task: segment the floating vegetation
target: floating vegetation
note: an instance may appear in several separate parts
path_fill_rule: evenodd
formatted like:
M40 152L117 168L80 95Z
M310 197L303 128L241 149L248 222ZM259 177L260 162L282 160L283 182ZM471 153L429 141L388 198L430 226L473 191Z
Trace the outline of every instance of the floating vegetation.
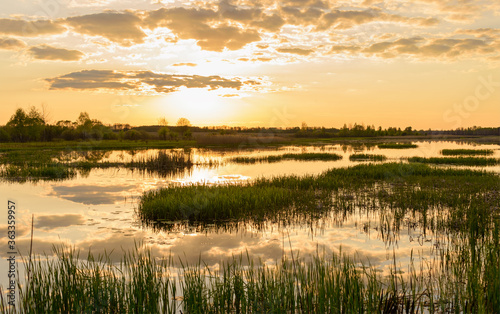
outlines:
M482 155L484 156L493 155L494 151L490 149L443 149L442 151L441 149L441 154L445 156L450 156L465 155L467 156Z
M381 144L377 145L378 148L383 149L402 149L417 148L418 146L419 145L408 143L383 143L385 144Z
M383 155L369 154L354 154L349 156L349 160L354 161L384 161L388 158L387 157Z
M240 163L246 163L269 162L278 162L286 160L309 161L315 160L328 161L333 161L342 159L341 155L330 153L286 153L288 154L256 157L235 157L230 159L231 162Z
M420 163L437 164L455 165L474 166L488 166L500 164L500 159L493 158L479 157L432 157L428 158L420 157L412 157L407 159L410 162Z

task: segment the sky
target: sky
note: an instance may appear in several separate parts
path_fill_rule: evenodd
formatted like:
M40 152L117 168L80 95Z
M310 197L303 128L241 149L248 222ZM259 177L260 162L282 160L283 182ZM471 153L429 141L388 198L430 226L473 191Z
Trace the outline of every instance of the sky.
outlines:
M152 0L20 0L0 2L0 125L6 124L17 108L28 109L33 106L43 110L51 124L61 120L76 120L82 110L105 123L127 123L133 125L153 125L163 117L173 126L180 117L188 118L193 125L268 126L287 128L299 126L304 122L309 126L339 127L356 123L386 127L412 127L416 129L452 129L476 126L500 127L500 2L496 0L283 0L218 0L210 1Z

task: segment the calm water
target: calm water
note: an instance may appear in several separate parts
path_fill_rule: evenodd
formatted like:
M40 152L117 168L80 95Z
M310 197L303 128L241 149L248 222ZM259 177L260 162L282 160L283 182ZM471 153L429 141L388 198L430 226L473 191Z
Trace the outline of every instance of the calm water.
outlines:
M411 254L424 260L432 259L437 249L446 243L446 235L426 234L416 226L410 229L412 218L408 217L408 228L402 230L397 237L383 239L378 229L379 219L378 214L361 212L341 219L332 214L329 218L309 223L298 222L283 226L269 222L262 226L238 225L230 226L224 229L208 226L203 229L180 224L169 231L161 228L145 227L135 216L138 200L144 191L163 187L172 182L187 184L194 182L214 183L250 180L254 178L290 174L317 174L334 167L345 167L360 163L349 161L349 155L360 152L386 155L389 162L412 156L437 157L441 149L468 148L496 150L493 157L500 158L499 145L475 145L451 142L415 142L420 146L415 149L380 149L376 147L331 145L299 147L293 146L261 150L226 150L192 149L195 162L218 161L220 166L195 166L191 170L168 176L119 168L97 169L79 175L74 179L57 182L17 183L0 182L1 202L5 208L0 219L0 235L2 243L0 269L7 269L6 228L7 224L6 205L8 199L17 201L18 207L16 215L17 247L25 257L29 251L31 218L34 214L34 240L33 251L37 254L52 254L53 245L63 243L85 251L92 250L95 254L107 252L116 260L120 259L123 250L132 249L137 242L148 245L156 257L171 255L195 264L201 258L208 265L212 266L227 258L244 253L268 263L278 260L292 248L303 256L318 251L327 253L342 251L353 255L361 261L377 266L382 271L393 265L393 254L403 268L409 261ZM258 156L277 155L290 152L329 152L344 155L342 160L325 162L321 161L239 164L227 162L229 158L237 156ZM104 161L130 161L156 152L156 150L141 151L117 151L95 154L93 158ZM3 270L0 274L0 284L6 288L7 273ZM500 173L500 166L477 168ZM71 160L82 158L77 154L68 154L65 158Z

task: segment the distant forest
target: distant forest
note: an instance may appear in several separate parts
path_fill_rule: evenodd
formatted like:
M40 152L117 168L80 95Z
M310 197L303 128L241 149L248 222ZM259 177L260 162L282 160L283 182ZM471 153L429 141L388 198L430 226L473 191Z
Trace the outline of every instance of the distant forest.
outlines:
M50 125L42 112L33 107L28 110L17 109L5 126L0 126L0 142L20 142L66 140L70 141L79 140L179 140L190 140L195 132L203 132L217 135L255 133L269 133L302 138L364 137L395 136L417 136L450 135L480 136L495 135L500 135L500 127L477 127L461 128L454 130L414 130L410 126L403 129L393 127L385 128L372 126L363 124L345 125L341 128L308 127L304 121L301 127L281 128L215 126L211 127L202 127L192 126L188 119L180 117L175 126L170 126L164 118L160 119L157 125L132 127L128 124L120 124L106 125L95 119L91 119L88 113L82 112L75 121L62 120Z

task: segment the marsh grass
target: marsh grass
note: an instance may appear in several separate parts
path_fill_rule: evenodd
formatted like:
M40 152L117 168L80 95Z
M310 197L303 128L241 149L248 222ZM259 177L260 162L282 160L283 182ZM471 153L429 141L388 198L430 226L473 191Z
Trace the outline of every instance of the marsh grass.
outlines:
M278 162L287 160L306 161L334 161L342 159L341 155L330 153L289 153L281 155L275 155L255 157L235 157L228 160L235 163L248 163L248 164L269 162L267 163Z
M410 162L418 163L437 164L455 165L474 166L490 166L500 164L500 159L493 158L479 157L431 157L427 158L423 157L412 157L407 159Z
M441 154L445 156L450 156L465 155L467 156L482 155L484 156L493 155L494 151L490 149L443 149L442 151L441 149Z
M384 161L388 158L387 157L383 155L369 154L354 154L349 156L349 160L354 161Z
M418 146L419 145L408 143L386 143L377 145L379 149L402 149L417 148Z
M386 230L387 237L397 232L409 216L418 216L418 223L432 231L458 231L469 228L469 224L478 223L480 228L486 227L498 208L500 179L496 174L465 169L441 169L418 163L387 163L385 164L365 164L347 168L332 169L316 176L280 176L268 179L262 178L243 185L239 184L174 186L144 193L140 201L137 212L142 221L188 221L192 223L213 223L229 221L259 222L267 220L288 222L297 217L305 222L316 220L331 212L338 213L342 218L358 209L380 213L380 217L390 217L390 222L382 222L380 227ZM430 216L431 211L438 214Z
M24 182L28 181L32 182L40 180L51 181L63 180L72 178L76 176L76 171L68 168L60 164L51 163L49 164L43 164L34 166L26 165L22 166L16 165L8 165L3 167L0 171L0 177L1 177L8 181L17 181Z

